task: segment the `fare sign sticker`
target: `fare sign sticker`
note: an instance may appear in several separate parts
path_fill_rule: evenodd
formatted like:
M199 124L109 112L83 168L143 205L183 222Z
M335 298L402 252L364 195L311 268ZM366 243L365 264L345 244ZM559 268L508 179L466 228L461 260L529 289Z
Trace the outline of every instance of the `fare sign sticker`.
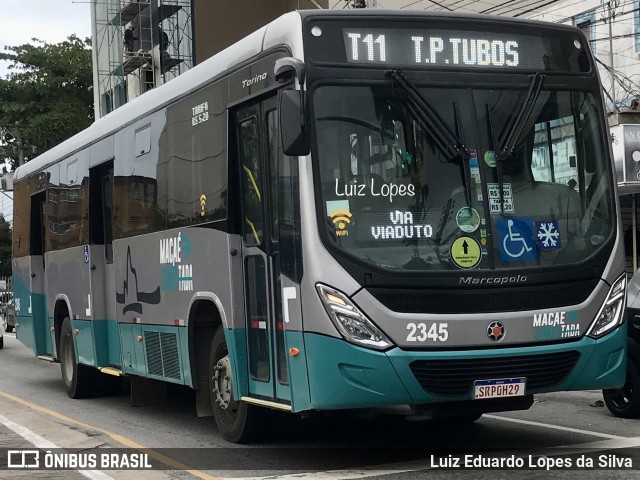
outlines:
M496 214L503 213L503 208L501 208L500 187L498 183L488 183L487 187L489 199L489 208L491 214ZM512 187L510 183L503 183L502 187L503 191L502 200L504 208L504 213L514 213L515 211L514 207Z

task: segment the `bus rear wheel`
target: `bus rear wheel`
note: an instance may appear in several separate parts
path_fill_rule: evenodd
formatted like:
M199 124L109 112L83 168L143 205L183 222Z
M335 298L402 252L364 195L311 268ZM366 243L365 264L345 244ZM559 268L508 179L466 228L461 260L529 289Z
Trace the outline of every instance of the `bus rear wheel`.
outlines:
M3 328L5 332L9 333L13 332L14 327L9 325L8 322L6 315L3 315L2 320L2 328Z
M60 360L62 377L65 384L67 395L74 399L85 398L91 395L93 388L97 370L77 363L70 319L67 316L63 321L61 329L60 340L60 350L59 354Z
M266 427L263 422L266 412L261 408L239 401L234 395L232 381L231 363L222 325L216 331L213 338L210 352L209 369L209 389L214 418L220 433L225 440L235 443L245 443L257 440L261 433L261 429Z

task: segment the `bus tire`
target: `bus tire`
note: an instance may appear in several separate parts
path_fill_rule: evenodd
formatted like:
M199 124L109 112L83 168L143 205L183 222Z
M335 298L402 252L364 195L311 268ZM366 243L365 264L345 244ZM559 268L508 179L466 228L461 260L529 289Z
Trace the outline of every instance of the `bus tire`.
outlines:
M606 405L609 410L614 416L622 418L640 418L640 347L632 338L627 339L628 347L627 367L625 383L621 389L603 390L603 397Z
M231 364L223 329L220 325L214 334L210 351L209 370L209 389L214 418L219 431L225 440L235 443L247 443L258 439L262 430L265 426L262 421L265 416L265 412L262 408L238 401L234 396L231 372Z
M76 399L89 397L92 392L97 371L93 368L83 365L77 363L73 338L73 334L69 317L65 317L62 324L60 338L60 359L61 371L67 394L71 398Z

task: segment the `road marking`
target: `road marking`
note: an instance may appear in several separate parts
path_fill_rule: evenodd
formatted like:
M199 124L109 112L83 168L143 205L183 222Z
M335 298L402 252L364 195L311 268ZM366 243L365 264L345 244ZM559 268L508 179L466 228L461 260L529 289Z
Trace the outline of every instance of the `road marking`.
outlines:
M355 480L378 476L397 474L427 469L431 468L425 460L417 460L409 462L379 466L374 469L366 469L336 470L321 472L314 472L252 477L233 477L233 480L282 479ZM0 391L0 396L33 409L47 414L60 420L102 433L127 447L145 451L151 457L165 464L187 472L204 480L224 480L219 477L212 476L200 471L196 470L127 438L107 430L78 421L54 411L14 396L5 392ZM484 418L575 433L608 439L610 441L601 441L558 447L549 447L548 452L559 448L568 449L576 449L577 452L587 450L605 450L640 446L640 437L626 437L544 423L485 414ZM1 420L10 421L0 416ZM40 447L41 448L59 448L55 447ZM524 456L525 452L517 452Z
M153 450L123 436L98 427L93 426L66 416L57 412L25 400L0 390L0 396L25 406L29 408L46 414L58 419L87 429L96 431L106 435L125 446L133 449L142 450L150 457L166 465L176 469L185 471L196 477L206 480L222 480L219 478L194 469L182 463Z
M57 445L41 437L25 427L12 421L1 415L0 416L0 423L25 439L39 449L45 449L49 450L54 449L61 449ZM76 470L83 476L91 480L114 480L112 477L98 470Z
M355 480L378 476L392 475L396 475L429 468L430 467L418 468L392 469L382 469L378 468L374 470L361 469L363 470L337 470L322 472L315 472L279 475L262 476L254 477L230 477L224 480L286 480L290 479L295 480ZM420 461L423 466L424 461Z
M576 450L575 454L580 452L578 451L590 450L610 450L626 448L635 448L640 446L640 437L622 437L613 439L597 441L579 444L574 444L552 447L549 448L554 449L561 449L564 451L562 452Z
M483 418L521 424L597 437L605 439L587 443L558 446L535 449L527 449L514 452L519 457L525 457L530 454L535 456L544 455L554 456L554 451L561 449L563 456L588 451L600 451L627 448L640 447L640 437L626 437L544 423L485 414ZM333 470L329 471L252 477L231 478L227 480L354 480L372 477L398 474L432 469L429 460L422 459L401 463L395 463L379 466L374 469ZM499 451L495 456L505 455L505 451ZM491 455L491 452L482 452L483 455Z
M485 414L483 418L515 423L524 425L535 426L543 428L552 429L568 432L576 433L610 439L627 439L627 437L620 436L597 432L579 429L557 425L547 424L539 422L518 419Z
M334 470L322 472L313 472L250 477L230 477L225 480L355 480L378 476L385 476L427 470L438 470L438 467L432 467L430 459L421 459L400 463L394 463L383 465L379 465L372 469L363 468L359 470L355 469ZM640 437L617 437L606 440L601 440L580 444L517 450L513 452L517 458L525 458L529 455L536 457L542 456L567 455L598 451L606 451L624 448L640 447ZM509 454L504 451L475 452L486 457L504 457ZM561 448L561 453L556 452ZM473 454L471 451L466 454Z

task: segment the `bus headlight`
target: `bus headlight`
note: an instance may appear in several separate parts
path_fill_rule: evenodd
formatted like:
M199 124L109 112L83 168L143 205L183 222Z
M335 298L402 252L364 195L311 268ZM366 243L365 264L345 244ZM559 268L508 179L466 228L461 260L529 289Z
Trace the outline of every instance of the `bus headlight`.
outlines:
M322 284L317 284L316 287L325 308L336 327L346 340L357 345L369 348L380 350L387 349L393 345L391 341L370 321L346 295L334 289Z
M586 335L592 338L597 338L601 337L619 325L624 319L623 311L625 306L626 290L626 274L624 274L614 282L604 303Z

